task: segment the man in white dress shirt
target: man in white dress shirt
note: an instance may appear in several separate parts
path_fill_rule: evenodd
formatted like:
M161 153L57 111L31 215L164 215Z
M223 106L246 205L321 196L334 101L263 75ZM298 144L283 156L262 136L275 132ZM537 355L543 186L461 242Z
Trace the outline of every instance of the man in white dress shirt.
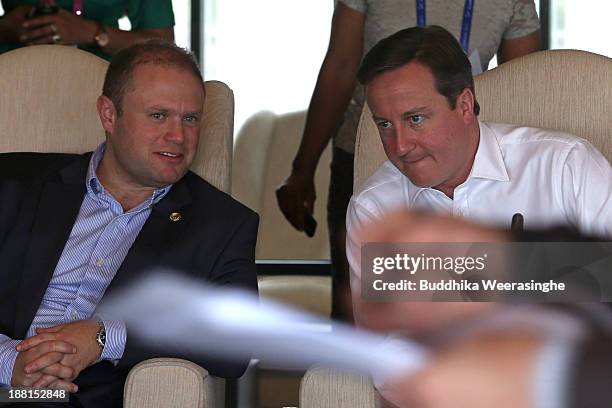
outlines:
M587 141L565 133L548 130L482 122L477 117L479 110L469 61L454 37L440 26L405 29L381 41L366 55L359 73L359 80L367 86L367 98L388 159L352 196L347 215L347 254L351 269L351 285L354 296L360 292L360 241L358 231L364 226L399 208L414 208L463 217L489 225L508 228L515 213L522 213L526 230L562 225L574 228L581 233L612 237L612 169L603 155ZM354 314L359 322L359 306Z

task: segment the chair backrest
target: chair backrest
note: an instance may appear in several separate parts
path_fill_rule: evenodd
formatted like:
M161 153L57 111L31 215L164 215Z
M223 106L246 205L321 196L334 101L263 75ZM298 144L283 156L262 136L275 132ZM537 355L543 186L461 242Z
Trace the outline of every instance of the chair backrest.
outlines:
M296 153L305 123L306 111L278 115L267 111L256 114L247 121L240 131L235 145L233 165L232 184L233 189L232 194L235 198L259 213L260 221L256 255L257 259L329 259L329 249L326 216L326 207L329 182L329 164L331 160L330 146L326 149L321 159L315 175L315 185L317 196L314 213L318 226L314 238L308 238L304 233L296 231L283 216L277 204L275 190L290 173L292 160Z
M225 383L223 379L212 377L206 370L192 362L185 360L173 358L153 358L142 362L133 367L125 382L123 408L154 408L177 407L206 408L220 408L225 406L225 401L223 389Z
M91 54L72 47L47 45L22 48L0 55L0 143L0 152L12 152L23 151L81 153L93 150L104 138L104 132L100 124L96 108L96 99L101 93L107 62ZM221 190L229 191L233 124L233 93L225 84L215 81L207 81L203 123L198 153L191 169Z
M476 97L481 107L480 120L507 123L554 129L572 133L588 140L595 146L612 162L612 59L585 51L569 50L549 50L531 54L509 62L475 77ZM367 105L363 110L357 136L354 191L387 159Z
M311 368L304 376L301 383L300 392L300 408L380 408L382 404L380 399L370 379L364 376L339 370L323 368Z

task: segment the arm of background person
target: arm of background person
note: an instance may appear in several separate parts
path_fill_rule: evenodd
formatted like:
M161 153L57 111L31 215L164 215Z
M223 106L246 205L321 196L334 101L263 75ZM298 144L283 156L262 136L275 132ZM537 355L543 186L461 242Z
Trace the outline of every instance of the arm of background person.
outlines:
M305 210L312 214L316 197L314 185L314 175L319 160L333 133L337 128L350 101L356 82L356 77L363 50L363 35L365 15L339 2L334 13L328 50L320 70L319 74L309 107L304 131L298 151L293 161L292 172L277 191L277 197L280 208L287 219L296 229L303 231Z
M503 39L497 54L498 63L500 64L511 60L540 50L540 33L539 30L524 37L509 39Z
M140 41L152 38L158 38L170 41L174 39L172 7L170 1L165 1L147 3L138 10L143 16L133 14L128 9L128 16L132 25L132 31L122 30L104 25L109 38L108 45L103 48L104 52L112 55L121 49ZM57 14L32 18L27 20L24 24L27 31L21 36L21 42L31 45L38 44L53 44L53 35L57 34L61 37L60 44L77 45L87 45L95 43L94 37L98 30L100 23L93 20L78 16L61 8ZM151 20L157 14L166 17L158 20Z
M540 24L536 10L535 4L533 0L514 0L513 14L509 25L505 31L499 48L497 54L498 64L541 50L540 39Z

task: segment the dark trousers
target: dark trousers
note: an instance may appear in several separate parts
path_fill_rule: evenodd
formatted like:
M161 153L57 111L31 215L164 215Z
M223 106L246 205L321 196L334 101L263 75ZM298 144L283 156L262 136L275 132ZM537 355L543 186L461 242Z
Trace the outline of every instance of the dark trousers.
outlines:
M346 226L345 221L348 204L352 195L353 185L353 169L354 155L334 147L331 166L330 183L328 196L327 215L331 260L332 286L332 318L349 322L353 321L352 309L350 299L349 268L346 256Z

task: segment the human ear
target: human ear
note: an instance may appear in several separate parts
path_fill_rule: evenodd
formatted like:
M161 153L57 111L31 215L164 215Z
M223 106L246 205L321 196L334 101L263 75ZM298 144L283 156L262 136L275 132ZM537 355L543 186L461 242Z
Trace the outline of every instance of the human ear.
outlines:
M103 95L98 97L96 106L102 126L107 133L113 133L118 114L113 102L107 97Z
M457 98L456 108L459 112L466 123L473 121L474 117L474 111L475 97L473 92L469 88L465 88L460 94Z

